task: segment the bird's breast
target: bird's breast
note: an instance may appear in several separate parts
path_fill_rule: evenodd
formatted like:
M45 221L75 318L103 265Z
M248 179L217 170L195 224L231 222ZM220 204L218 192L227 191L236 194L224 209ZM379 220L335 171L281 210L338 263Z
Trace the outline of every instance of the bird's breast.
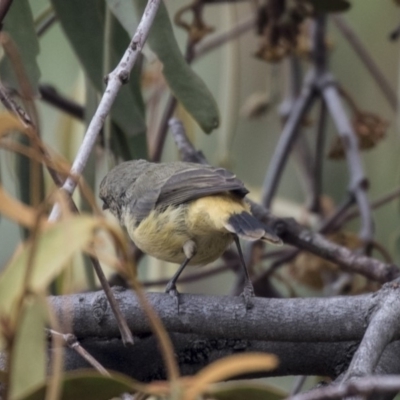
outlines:
M223 227L223 222L227 209L227 204L216 202L210 196L177 206L171 206L161 210L159 209L154 210L137 226L126 217L124 223L131 238L142 251L152 256L165 261L176 263L181 263L186 259L183 250L183 245L191 239L196 245L196 252L189 265L203 265L211 262L220 257L233 240L233 235Z

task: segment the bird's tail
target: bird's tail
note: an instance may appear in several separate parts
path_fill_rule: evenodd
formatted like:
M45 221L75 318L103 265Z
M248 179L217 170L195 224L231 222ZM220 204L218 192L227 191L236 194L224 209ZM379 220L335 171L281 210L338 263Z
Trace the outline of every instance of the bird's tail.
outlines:
M249 213L244 211L240 213L231 214L225 226L226 229L231 232L246 240L253 241L257 240L261 240L276 244L282 244L281 239L268 227L263 224L252 215Z

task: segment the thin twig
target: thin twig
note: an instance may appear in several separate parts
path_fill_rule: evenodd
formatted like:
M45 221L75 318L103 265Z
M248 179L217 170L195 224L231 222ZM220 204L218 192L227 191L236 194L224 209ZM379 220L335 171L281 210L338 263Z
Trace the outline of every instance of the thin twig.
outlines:
M39 87L39 92L41 96L41 100L80 120L84 120L84 116L85 110L83 106L70 99L68 99L60 94L53 86L49 85L41 84Z
M346 153L346 157L349 168L350 178L350 184L349 191L354 194L356 200L362 217L362 222L360 232L360 236L365 243L370 242L373 238L374 226L371 211L366 193L368 186L368 181L364 173L358 148L358 143L357 138L343 107L337 88L332 82L332 77L328 73L321 81L321 88L325 102L336 126L338 133L341 138Z
M300 178L303 184L303 191L306 197L312 197L312 193L315 186L313 170L313 158L310 149L307 136L302 133L303 128L300 123L299 128L298 137L295 143L294 148L295 155L297 162L298 168L295 169L299 171ZM297 99L301 90L302 80L302 73L300 59L295 55L291 55L289 59L289 66L288 81L285 98L282 102L279 108L279 113L283 123L287 122L287 119L292 111L294 101Z
M371 209L376 209L390 202L399 198L400 196L400 188L397 188L373 201L370 204ZM359 217L360 215L360 211L357 207L357 209L349 211L347 214L345 214L341 222L343 223L343 224L348 222L355 218Z
M300 392L304 384L308 377L306 375L302 375L295 378L295 381L291 391L291 396L293 396Z
M380 393L395 393L400 391L400 375L384 375L380 376L374 375L365 377L355 380L351 380L344 383L318 388L308 392L289 397L285 400L328 400L343 399L349 396L362 395L366 398L370 398L369 395Z
M143 47L148 35L161 0L149 0L135 34L132 39L120 62L114 70L108 75L107 82L107 86L96 111L90 123L72 166L69 176L63 185L63 189L71 196L76 187L77 183L76 177L79 177L85 167L90 154L95 144L98 135L121 87L128 81L130 73ZM59 208L56 203L50 215L49 220L53 221L58 219L60 212Z
M62 338L67 346L76 352L89 364L94 368L101 374L105 376L110 376L109 372L89 353L81 346L75 335L71 334L63 334L50 329L46 331L53 336L58 336Z
M393 85L390 84L378 66L369 53L364 45L351 26L348 24L343 16L336 15L331 18L339 30L348 41L356 53L360 58L376 82L389 103L393 110L396 111L398 102L396 94L393 89Z
M298 99L294 102L292 111L288 118L272 157L270 161L266 176L263 184L262 203L266 208L270 207L273 198L276 192L278 184L292 146L297 136L299 126L304 116L311 106L316 95L313 83L314 79L314 74L312 70L306 78L304 86Z
M165 108L156 137L154 141L154 146L152 149L152 153L150 157L151 161L155 162L159 162L161 159L163 149L168 130L168 122L171 118L176 108L177 104L177 99L171 93L168 98L166 107Z
M219 47L236 38L247 32L254 27L255 23L255 17L256 16L252 15L244 20L239 22L236 26L225 32L221 33L217 33L205 39L199 43L194 47L194 57L193 62Z
M57 16L53 9L52 9L46 13L48 14L44 16L43 17L40 22L36 25L36 33L38 37L40 37L44 35L53 25L57 20Z
M0 30L2 29L3 25L3 21L13 1L14 0L4 0L0 1Z
M155 143L150 157L151 161L155 162L159 162L161 159L163 149L168 130L169 122L173 115L176 108L178 104L176 97L170 93L164 113L161 119L160 125L156 136L154 140ZM190 42L190 38L186 47L185 58L186 62L190 65L193 60L194 56L194 44Z
M321 211L321 195L323 192L323 173L324 149L326 133L327 109L324 101L321 99L318 124L317 129L317 136L316 141L314 162L313 171L314 178L313 181L315 186L312 191L312 196L310 202L309 210L313 212L320 213Z

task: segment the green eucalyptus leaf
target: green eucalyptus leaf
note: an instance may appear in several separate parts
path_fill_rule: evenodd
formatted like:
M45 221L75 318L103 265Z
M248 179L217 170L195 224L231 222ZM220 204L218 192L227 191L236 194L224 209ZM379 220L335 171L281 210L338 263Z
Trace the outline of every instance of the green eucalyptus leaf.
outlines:
M135 31L138 24L138 20L135 8L132 1L120 0L106 0L107 5L126 31L130 37L133 37Z
M148 42L151 49L155 52L163 66L163 74L170 88L175 96L198 123L203 130L208 133L219 126L219 114L218 107L214 98L201 78L189 67L178 46L172 27L167 10L163 2L161 2L160 7L155 17L153 25L150 31ZM138 14L142 15L147 2L146 0L134 0L134 4L137 6Z
M346 11L350 8L350 4L349 1L345 0L308 0L313 6L314 10L318 13L341 12Z
M101 226L102 221L85 215L78 215L58 222L51 226L38 236L34 248L32 242L27 242L11 260L1 272L0 277L0 318L12 318L18 306L20 299L26 288L26 283L29 291L35 293L42 293L47 287L68 264L67 263L73 255L84 248L92 238L95 229ZM33 249L35 250L32 264L28 263ZM27 269L30 264L29 282L25 282L28 271Z
M120 395L126 392L131 392L135 389L136 382L129 378L121 374L113 373L111 377L103 376L92 370L82 370L65 373L62 384L61 394L58 400L75 400L79 399L92 400L107 400ZM45 398L46 390L46 386L42 385L28 395L18 400L41 400Z
M34 92L37 92L41 73L37 61L37 57L39 53L39 44L35 30L33 15L28 0L17 0L12 3L3 22L3 26L2 31L8 33L16 45L19 51L23 66ZM8 86L15 88L19 87L12 65L5 55L0 64L0 75L3 82L7 83Z
M51 0L62 27L89 78L98 92L104 92L104 77L103 68L105 3L101 0ZM115 101L111 111L112 118L127 136L131 136L145 133L144 105L140 88L141 67L138 62L131 73L128 84L122 87ZM110 59L113 68L118 64L129 44L129 37L118 21L113 21L111 35L111 49L112 53Z
M13 400L30 391L39 385L44 383L46 379L46 367L47 359L45 329L47 321L46 315L45 302L38 297L31 297L25 299L25 303L17 328L17 333L13 345L11 355L10 385L9 390L10 399Z

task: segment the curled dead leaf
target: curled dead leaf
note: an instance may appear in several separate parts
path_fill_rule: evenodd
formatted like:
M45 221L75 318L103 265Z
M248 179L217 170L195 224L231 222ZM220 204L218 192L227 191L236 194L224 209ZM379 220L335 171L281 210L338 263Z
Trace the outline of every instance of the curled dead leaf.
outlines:
M313 289L320 290L327 285L331 284L339 279L343 272L338 265L321 258L308 252L302 252L297 256L293 262L288 265L288 269L290 276L298 282ZM350 279L344 289L347 294L354 294L378 290L381 285L357 274L350 274ZM357 235L351 232L337 232L326 236L328 239L337 244L346 247L351 250L355 250L361 248L363 243Z
M386 136L386 132L388 128L389 123L378 115L370 112L366 112L356 112L352 122L353 128L358 140L360 150L365 150L373 148ZM340 137L336 137L328 153L328 158L336 160L345 158L345 150Z

